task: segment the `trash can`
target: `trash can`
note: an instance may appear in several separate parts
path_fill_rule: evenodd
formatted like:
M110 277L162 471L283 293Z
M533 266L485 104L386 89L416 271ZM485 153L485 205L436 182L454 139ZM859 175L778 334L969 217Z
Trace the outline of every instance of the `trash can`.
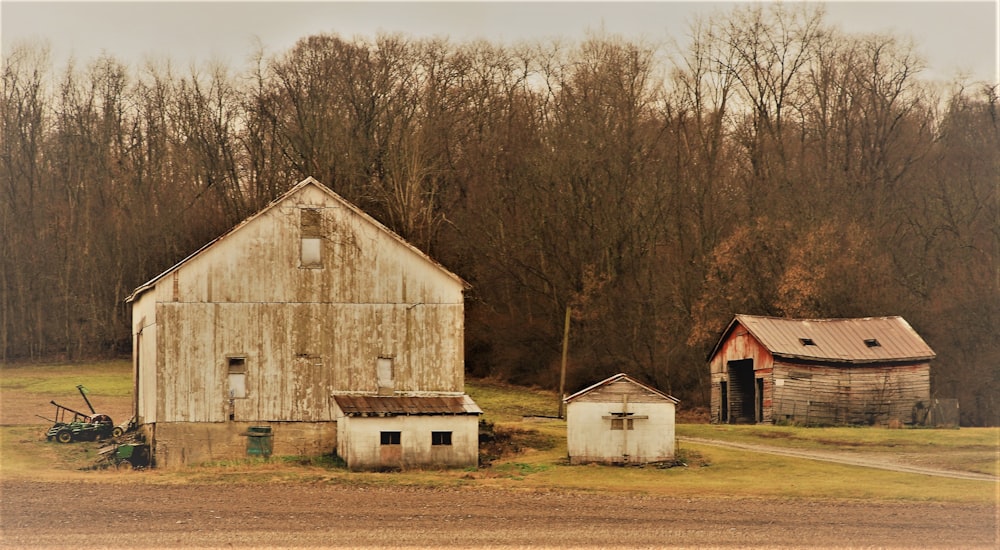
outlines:
M246 435L248 436L247 445L247 456L254 457L262 457L266 458L270 456L272 452L272 435L270 426L250 426Z

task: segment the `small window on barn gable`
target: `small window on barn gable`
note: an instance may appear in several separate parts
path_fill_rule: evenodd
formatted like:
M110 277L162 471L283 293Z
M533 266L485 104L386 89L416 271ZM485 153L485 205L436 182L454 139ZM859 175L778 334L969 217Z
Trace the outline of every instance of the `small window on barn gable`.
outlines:
M380 434L380 445L401 445L401 432L397 431L381 431Z
M323 236L322 232L321 213L320 209L304 208L300 210L300 231L301 235L300 252L300 266L304 268L319 268L323 267L322 260L322 244Z
M809 338L799 338L800 343L804 346L816 346L816 344L813 339Z
M873 338L874 339L865 339L864 342L867 347L872 348L876 347L880 347L880 344L878 340Z

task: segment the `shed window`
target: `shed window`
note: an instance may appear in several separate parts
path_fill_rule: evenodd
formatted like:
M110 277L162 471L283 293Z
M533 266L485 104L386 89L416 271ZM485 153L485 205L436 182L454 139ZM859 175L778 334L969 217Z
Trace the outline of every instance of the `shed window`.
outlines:
M228 357L228 369L227 373L228 379L228 394L230 399L239 399L246 398L247 394L246 389L246 357Z
M380 434L380 445L401 445L401 432L397 431L381 431Z
M432 446L452 446L452 432L448 431L435 431L431 433L432 437Z
M813 339L809 338L799 338L800 343L804 346L816 346L816 345Z
M615 418L611 418L611 430L634 430L633 419Z
M876 347L880 347L880 342L876 339L865 339L864 342L867 347L872 348Z

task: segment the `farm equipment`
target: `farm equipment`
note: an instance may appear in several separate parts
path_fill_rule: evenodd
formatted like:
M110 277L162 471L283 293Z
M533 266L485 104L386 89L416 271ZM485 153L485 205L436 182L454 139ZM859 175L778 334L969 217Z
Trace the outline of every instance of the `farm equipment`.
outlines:
M133 437L131 441L111 445L98 450L99 461L96 467L105 468L111 465L118 469L143 469L151 466L150 446L143 442L141 438Z
M35 415L54 423L46 435L49 441L57 441L61 443L70 443L74 441L90 441L119 436L125 432L125 428L121 426L115 426L111 418L107 415L97 413L87 397L85 388L79 384L77 388L91 412L89 415L59 404L53 400L49 402L56 407L54 420Z

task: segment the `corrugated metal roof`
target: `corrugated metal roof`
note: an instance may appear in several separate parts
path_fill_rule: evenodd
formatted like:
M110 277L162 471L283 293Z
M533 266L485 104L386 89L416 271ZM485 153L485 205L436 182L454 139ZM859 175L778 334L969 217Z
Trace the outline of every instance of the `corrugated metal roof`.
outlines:
M334 400L343 413L347 416L381 416L436 415L482 415L482 411L468 395L454 396L393 396L349 395L334 395Z
M935 357L935 353L901 316L842 319L790 319L745 315L737 315L721 339L725 340L737 322L746 328L753 336L775 356L799 359L859 363L893 362L931 359Z
M679 400L658 390L640 382L623 373L619 373L579 391L565 398L563 402L567 403L579 397L620 380L624 380L643 388L666 399L678 404Z

